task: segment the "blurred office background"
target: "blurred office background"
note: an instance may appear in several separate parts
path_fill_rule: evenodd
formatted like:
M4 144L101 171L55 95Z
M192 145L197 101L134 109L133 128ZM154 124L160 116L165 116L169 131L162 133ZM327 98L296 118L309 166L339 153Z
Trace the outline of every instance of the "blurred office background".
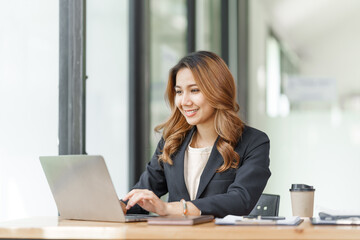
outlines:
M289 188L292 183L305 183L315 186L315 211L324 208L360 211L360 191L356 184L360 181L360 57L360 1L356 0L196 0L152 0L148 1L126 0L86 1L0 0L0 221L31 216L57 215L56 207L39 162L38 156L65 154L100 154L104 156L119 197L124 196L150 158L160 136L152 129L167 118L169 109L163 99L169 68L188 52L199 50L214 51L226 60L236 80L242 116L248 124L267 133L271 140L271 177L264 192L281 195L280 215L291 215ZM65 26L71 26L80 31L71 31ZM71 48L70 43L78 44L79 48ZM71 96L78 99L77 106ZM72 57L78 57L74 64Z

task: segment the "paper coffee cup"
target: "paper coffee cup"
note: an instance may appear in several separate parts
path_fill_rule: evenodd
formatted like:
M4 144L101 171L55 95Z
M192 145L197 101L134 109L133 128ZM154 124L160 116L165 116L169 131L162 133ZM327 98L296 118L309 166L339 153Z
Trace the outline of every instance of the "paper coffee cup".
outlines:
M311 217L313 216L314 196L315 189L311 186L303 184L292 184L290 191L291 197L292 210L293 216L307 217Z

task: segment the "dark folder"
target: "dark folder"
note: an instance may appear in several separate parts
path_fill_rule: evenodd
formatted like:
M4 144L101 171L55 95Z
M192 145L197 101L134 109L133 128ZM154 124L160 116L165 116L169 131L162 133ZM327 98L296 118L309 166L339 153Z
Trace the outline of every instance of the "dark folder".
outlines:
M211 215L202 215L200 216L172 216L160 217L156 217L148 219L148 224L153 225L193 225L212 221L215 218Z

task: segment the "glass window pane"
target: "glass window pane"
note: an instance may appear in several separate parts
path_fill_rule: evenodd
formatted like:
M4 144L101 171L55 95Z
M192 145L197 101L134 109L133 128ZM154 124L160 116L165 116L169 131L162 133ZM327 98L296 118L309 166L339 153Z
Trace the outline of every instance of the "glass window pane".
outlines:
M169 109L164 100L164 95L168 77L168 73L171 67L175 65L186 53L186 34L187 26L186 3L184 0L175 0L171 1L165 0L150 1L150 14L151 49L151 101L150 105L151 113L151 123L150 130L152 155L155 148L160 137L159 135L154 134L154 127L166 120L170 113Z
M59 61L59 1L35 0L31 1L23 0L15 0L13 1L2 1L0 11L0 118L0 221L33 216L50 215L56 216L57 212L55 204L39 161L39 155L58 155L58 109Z
M87 78L86 101L86 150L88 154L100 154L104 157L117 192L120 198L124 196L128 190L128 0L110 0L104 1L88 0L86 5L87 9L87 49L86 64L88 79Z
M211 51L221 56L221 1L215 0L196 0L196 50L204 50Z

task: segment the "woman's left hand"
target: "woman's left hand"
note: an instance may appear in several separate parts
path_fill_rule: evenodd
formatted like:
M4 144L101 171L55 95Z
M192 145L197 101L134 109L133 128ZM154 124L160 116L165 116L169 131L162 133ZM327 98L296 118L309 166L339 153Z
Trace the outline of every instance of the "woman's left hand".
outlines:
M150 212L156 213L163 216L168 214L167 213L167 203L162 201L160 198L155 195L152 191L144 189L134 189L128 193L123 199L123 201L128 201L126 208L127 210L137 204L144 209Z

